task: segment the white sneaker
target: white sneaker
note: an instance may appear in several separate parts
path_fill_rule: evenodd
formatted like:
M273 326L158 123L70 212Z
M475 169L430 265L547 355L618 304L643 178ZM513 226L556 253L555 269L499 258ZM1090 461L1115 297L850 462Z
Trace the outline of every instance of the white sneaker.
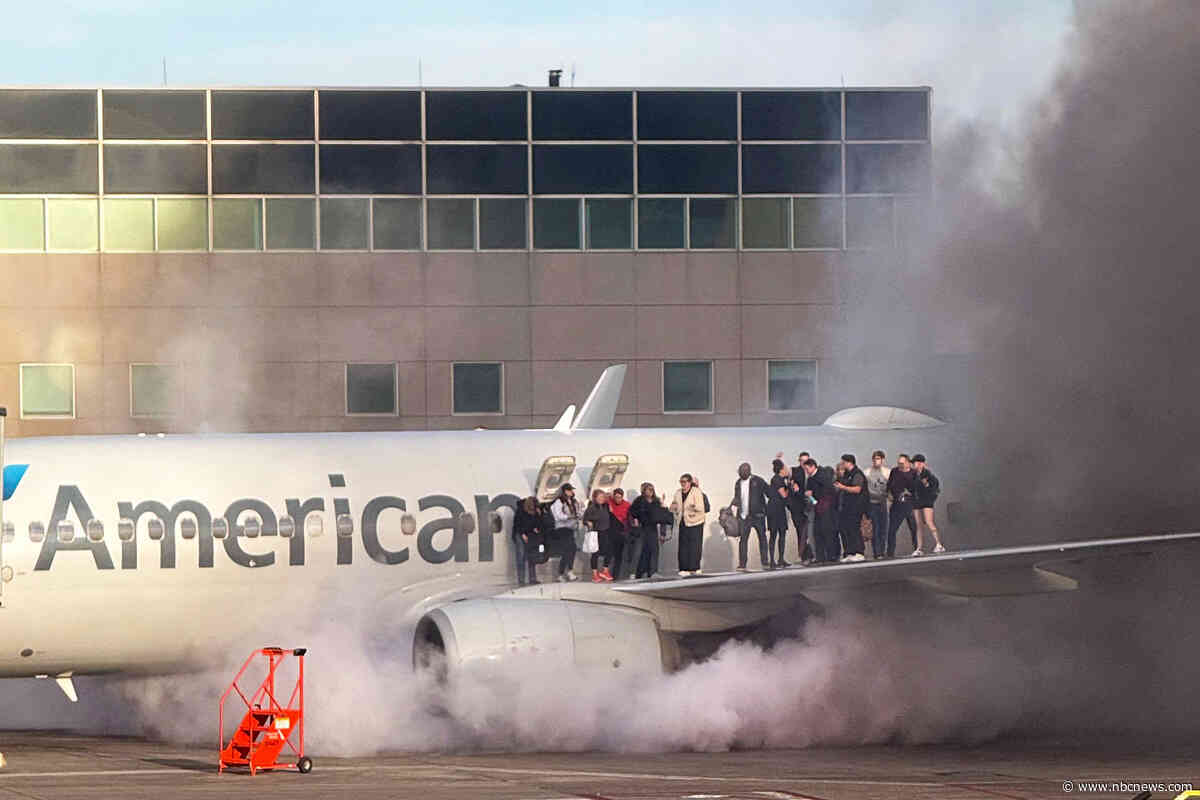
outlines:
M566 574L566 580L569 582L573 582L579 580L578 576L576 576L573 570L569 570Z
M854 563L864 562L866 559L865 555L861 553L849 555L847 560Z
M945 547L940 543L935 546L933 553L937 554L944 553L946 552Z
M920 557L926 554L920 549L916 549L909 555L912 557Z
M685 570L680 570L677 574L681 577L686 577L691 574L689 572Z
M703 574L701 569L697 569L692 572L692 575L699 575Z
M567 579L565 574L560 574L556 576L556 581L559 582L567 582Z

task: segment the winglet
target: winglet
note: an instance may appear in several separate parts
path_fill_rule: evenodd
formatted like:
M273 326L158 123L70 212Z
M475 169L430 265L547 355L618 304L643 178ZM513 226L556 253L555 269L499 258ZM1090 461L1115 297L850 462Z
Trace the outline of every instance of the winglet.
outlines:
M569 404L553 427L554 432L566 433L570 432L572 423L576 409L575 404Z
M622 388L627 366L623 363L607 367L599 378L571 426L571 430L586 429L606 429L612 427Z

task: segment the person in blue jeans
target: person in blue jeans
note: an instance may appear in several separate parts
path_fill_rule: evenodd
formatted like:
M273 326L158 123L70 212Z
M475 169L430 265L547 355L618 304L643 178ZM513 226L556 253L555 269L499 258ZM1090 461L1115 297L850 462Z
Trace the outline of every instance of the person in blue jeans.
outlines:
M881 450L876 450L872 455L872 463L865 473L869 498L869 510L868 514L872 527L872 548L873 558L877 560L887 557L888 551L888 520L887 488L891 470L885 464L885 453Z

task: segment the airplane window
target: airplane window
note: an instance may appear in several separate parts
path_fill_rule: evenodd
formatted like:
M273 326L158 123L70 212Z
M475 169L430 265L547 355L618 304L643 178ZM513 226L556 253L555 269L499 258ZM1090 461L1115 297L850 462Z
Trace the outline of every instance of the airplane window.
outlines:
M339 514L336 518L336 532L339 537L349 537L353 535L353 518L348 514Z
M37 521L29 523L29 537L32 542L38 543L43 541L45 534L45 529L43 524Z
M86 533L89 539L94 542L99 542L103 540L104 534L104 530L102 522L96 519L90 519L86 525Z
M417 528L416 521L413 515L408 513L404 513L401 518L401 530L404 535L415 535Z
M311 514L306 517L304 524L306 535L311 538L320 537L323 533L323 518L317 514Z
M126 518L121 518L118 523L118 537L120 541L124 542L133 540L135 531L134 521Z
M243 535L249 538L255 538L259 536L261 531L261 522L257 516L250 516L245 521L242 526Z
M164 525L161 519L153 518L148 521L147 527L149 538L156 541L160 540L163 538L165 531Z
M15 525L10 521L4 521L2 528L2 539L5 543L14 541L15 537Z
M496 510L489 513L489 518L491 529L494 533L500 533L503 529L503 519Z
M70 543L74 541L75 534L74 523L68 520L63 520L58 523L57 530L57 536L60 543Z
M474 515L469 512L464 512L459 515L458 520L459 527L462 532L466 534L473 533L476 529L476 521Z
M190 518L183 518L180 523L180 532L183 539L192 539L196 537L197 533L197 526L196 521Z
M223 539L227 536L228 530L228 522L222 517L218 517L213 520L212 525L212 534L215 539Z
M295 525L294 520L289 516L285 515L279 518L278 523L279 535L285 538L293 538L295 531Z

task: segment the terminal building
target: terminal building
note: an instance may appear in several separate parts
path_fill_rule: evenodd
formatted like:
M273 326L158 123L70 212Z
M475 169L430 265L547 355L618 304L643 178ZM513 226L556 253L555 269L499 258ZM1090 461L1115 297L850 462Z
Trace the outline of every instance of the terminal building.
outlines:
M274 431L547 427L569 403L579 403L608 363L631 365L616 420L620 426L814 424L838 408L867 402L844 351L848 264L865 253L883 257L904 242L906 212L930 194L930 93L928 89L583 89L515 88L62 89L0 89L0 397L14 435L180 431Z

